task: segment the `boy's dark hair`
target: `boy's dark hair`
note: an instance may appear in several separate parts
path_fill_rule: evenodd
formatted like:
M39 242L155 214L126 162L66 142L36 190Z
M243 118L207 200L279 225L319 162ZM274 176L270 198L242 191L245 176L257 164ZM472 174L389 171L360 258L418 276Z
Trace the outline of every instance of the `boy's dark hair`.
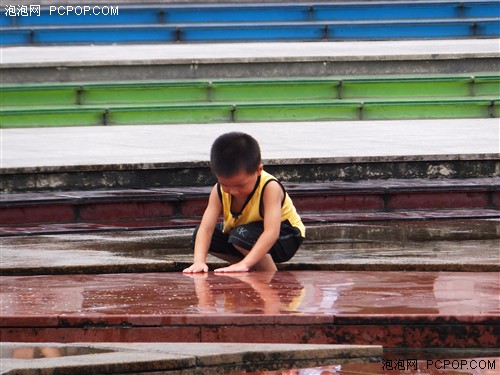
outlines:
M210 159L212 172L216 175L227 177L231 177L237 174L243 169L248 173L252 173L256 171L261 163L261 154L258 142L248 134L240 132L230 132L219 136L214 142L211 148Z

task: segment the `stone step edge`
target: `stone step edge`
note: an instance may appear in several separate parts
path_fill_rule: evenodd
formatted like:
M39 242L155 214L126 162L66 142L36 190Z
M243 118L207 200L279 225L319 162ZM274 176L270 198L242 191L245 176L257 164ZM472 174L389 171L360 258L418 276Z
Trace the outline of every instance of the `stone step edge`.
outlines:
M270 159L264 160L265 169L283 182L295 183L306 182L350 181L400 179L460 179L500 177L500 152L479 154L381 156L297 158ZM112 189L136 189L214 185L216 181L210 170L209 161L185 161L181 162L95 165L49 166L6 168L0 168L0 191L4 193L45 191L64 191Z

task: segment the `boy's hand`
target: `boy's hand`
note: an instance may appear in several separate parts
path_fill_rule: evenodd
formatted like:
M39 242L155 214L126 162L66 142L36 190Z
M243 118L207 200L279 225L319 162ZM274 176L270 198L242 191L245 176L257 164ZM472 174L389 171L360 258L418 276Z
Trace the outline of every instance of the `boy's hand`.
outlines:
M250 268L248 266L241 262L230 265L231 266L226 267L217 269L213 272L219 273L223 273L240 272L249 272L250 270Z
M195 273L208 272L208 268L207 264L203 263L193 263L191 266L183 270L183 273Z

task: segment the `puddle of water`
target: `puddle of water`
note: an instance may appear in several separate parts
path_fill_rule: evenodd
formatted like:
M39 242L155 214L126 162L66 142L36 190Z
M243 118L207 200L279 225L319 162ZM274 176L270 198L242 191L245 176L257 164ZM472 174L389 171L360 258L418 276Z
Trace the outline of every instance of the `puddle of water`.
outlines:
M100 349L92 347L76 347L68 346L70 347L56 346L18 346L2 345L2 350L0 350L0 358L9 359L37 359L57 357L77 356L94 354L109 353L113 352L112 350Z
M368 361L350 360L331 365L306 368L301 368L273 371L255 372L249 375L355 375L367 375L384 374L393 375L414 374L437 375L498 375L500 367L500 349L434 349L430 350L420 349L391 349L384 351L384 355L380 358L372 358ZM230 375L242 375L240 372Z
M411 360L400 362L387 362L389 361L374 363L354 363L339 364L328 366L274 371L258 372L249 375L380 375L406 375L411 374L434 375L498 375L498 369L500 366L500 359L488 358L478 358L469 360L465 359L434 361L415 361Z

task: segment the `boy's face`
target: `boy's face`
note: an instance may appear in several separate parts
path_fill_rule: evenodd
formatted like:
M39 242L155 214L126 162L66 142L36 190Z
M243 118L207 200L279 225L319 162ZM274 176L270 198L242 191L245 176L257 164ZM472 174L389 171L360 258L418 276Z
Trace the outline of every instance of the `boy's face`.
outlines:
M257 170L253 173L249 173L244 170L242 170L233 176L229 177L216 176L219 183L221 187L224 192L230 194L236 198L245 198L249 196L252 192L255 186L258 176L260 176L263 168L262 163Z

